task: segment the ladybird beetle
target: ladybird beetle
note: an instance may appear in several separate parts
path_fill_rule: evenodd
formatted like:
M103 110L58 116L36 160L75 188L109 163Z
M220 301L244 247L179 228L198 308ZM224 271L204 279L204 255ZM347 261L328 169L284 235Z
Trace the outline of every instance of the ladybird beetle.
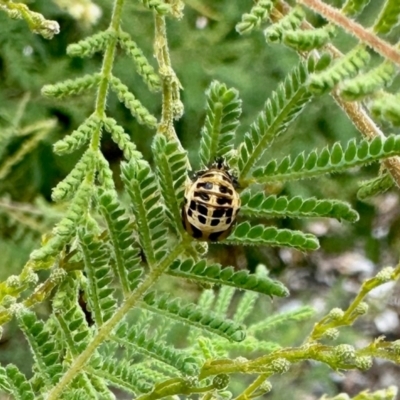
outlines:
M206 170L197 172L194 182L187 186L184 197L184 203L182 209L182 220L184 228L190 235L199 240L214 241L222 240L228 236L235 221L238 212L240 208L240 198L238 193L235 188L237 185L236 180L228 170L222 159L219 159Z

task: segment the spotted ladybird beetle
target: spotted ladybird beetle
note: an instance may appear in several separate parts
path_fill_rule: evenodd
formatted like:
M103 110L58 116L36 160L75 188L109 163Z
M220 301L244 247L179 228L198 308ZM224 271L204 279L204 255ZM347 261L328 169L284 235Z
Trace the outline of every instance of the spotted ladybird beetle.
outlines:
M224 161L221 159L215 162L209 169L197 172L195 179L191 184L187 186L184 197L184 203L182 209L182 220L184 228L190 235L199 240L214 241L222 240L228 236L235 221L238 212L240 208L240 198L238 193L235 188L237 184L235 179L229 171Z

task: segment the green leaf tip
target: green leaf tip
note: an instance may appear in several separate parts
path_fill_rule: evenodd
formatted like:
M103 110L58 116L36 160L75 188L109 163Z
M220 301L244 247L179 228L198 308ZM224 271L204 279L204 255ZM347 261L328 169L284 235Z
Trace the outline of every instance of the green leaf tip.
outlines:
M232 155L236 130L239 124L239 118L241 114L241 102L238 91L233 88L227 88L227 86L217 81L213 81L206 92L207 98L206 117L204 125L201 132L200 153L200 157L203 167L207 167L218 157L228 158Z

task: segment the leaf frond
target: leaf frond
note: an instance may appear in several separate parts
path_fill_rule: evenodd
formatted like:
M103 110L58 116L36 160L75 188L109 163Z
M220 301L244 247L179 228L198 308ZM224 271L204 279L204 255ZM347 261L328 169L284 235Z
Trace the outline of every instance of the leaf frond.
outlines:
M259 0L252 8L249 13L245 13L242 17L241 21L236 26L236 31L240 34L246 34L251 32L252 30L260 28L262 22L268 18L269 14L272 9L273 5L273 0Z
M225 244L246 245L264 245L295 248L299 250L306 251L315 250L319 248L319 243L317 239L314 235L304 233L300 231L285 229L280 229L273 227L266 227L262 225L251 226L249 222L244 222L237 225L232 233L224 242Z
M160 78L157 74L154 69L145 56L142 51L138 46L132 39L128 33L120 31L118 37L119 43L121 47L131 58L135 65L137 73L140 75L148 87L150 91L155 92L159 92L161 89L161 82Z
M63 369L61 362L61 355L59 347L59 343L54 340L50 332L46 330L43 322L37 318L33 312L27 309L22 309L18 312L17 319L18 323L26 338L30 346L38 372L45 382L46 386L50 387L60 379Z
M190 325L234 341L242 341L245 337L245 332L243 326L234 322L234 321L222 318L213 312L203 309L192 303L188 303L184 304L180 298L172 298L167 294L158 295L153 291L146 294L143 300L148 309L154 312L159 313L167 317L185 324Z
M86 75L82 77L71 80L66 80L66 81L51 85L46 85L43 87L41 92L43 96L49 97L62 98L69 96L76 95L80 94L95 87L99 85L101 80L101 73Z
M186 164L187 166L187 157L186 152L182 151L178 142L170 140L168 141L165 135L157 134L154 139L152 147L155 161L156 161L156 170L161 191L166 207L165 211L168 217L169 224L177 235L181 236L183 232L183 227L181 221L181 208L184 197L185 184L188 178Z
M303 8L300 6L295 6L285 15L281 19L270 26L264 30L264 35L267 42L271 42L273 43L277 42L281 42L284 34L289 32L293 30L297 30L305 18L305 14Z
M361 45L355 48L341 58L332 63L330 67L321 72L310 75L309 82L309 87L312 92L316 94L321 94L331 90L340 82L346 79L353 77L365 67L367 66L370 61L370 56L368 51Z
M284 82L280 84L277 90L266 103L263 111L258 115L257 119L251 126L249 132L245 134L244 141L240 146L238 150L239 184L247 175L251 169L264 152L271 144L275 137L284 132L289 124L299 115L313 95L308 91L306 83L309 73L313 71L315 66L314 58L310 57L307 62L303 62L288 76Z
M93 115L92 115L83 122L78 128L68 135L63 139L56 142L53 147L56 154L61 155L69 154L79 149L89 141L96 129L100 129L100 119Z
M123 180L127 189L132 202L132 209L138 229L140 245L143 250L149 265L153 265L162 259L166 253L167 233L167 229L164 224L165 218L164 208L160 203L160 193L158 189L155 176L147 162L143 160L137 160L131 159L130 163L123 163L121 168Z
M206 117L204 125L201 132L200 153L200 157L203 168L208 166L218 157L229 158L229 154L233 151L235 132L239 124L239 118L241 114L241 102L238 91L232 88L228 89L226 85L214 80L206 92L207 98Z
M396 0L387 0L383 6L380 14L377 20L374 24L374 32L381 34L389 34L400 22L400 3Z
M67 48L67 55L74 57L91 57L97 52L104 51L111 37L115 36L114 32L110 30L99 32L80 41L76 43L70 44Z
M381 91L377 97L369 104L369 108L373 115L375 117L383 121L388 122L394 126L400 126L400 94L392 94L387 92Z
M140 255L140 248L132 236L132 227L129 218L122 216L126 213L119 205L116 193L108 191L100 194L99 199L99 207L102 214L106 221L107 229L112 246L112 251L115 261L114 274L119 279L125 297L138 286L143 271L140 265L141 260Z
M366 96L371 95L378 91L391 85L397 73L397 67L391 62L386 60L378 66L363 74L359 74L353 79L344 81L339 87L340 92L344 99L352 101L355 100L359 100Z
M338 142L332 146L323 148L320 152L314 150L307 154L301 153L292 161L290 156L285 157L281 161L273 160L269 162L266 166L256 169L253 173L253 177L259 182L285 181L303 179L314 177L322 174L340 172L352 167L359 166L400 154L400 137L392 135L386 138L376 137L372 141L362 140L357 143L355 140L349 141L344 150Z
M111 318L117 307L117 301L115 297L115 289L110 285L113 279L109 265L110 261L110 254L108 246L101 242L92 233L79 230L79 242L83 256L84 266L87 277L87 284L86 286L87 298L93 318L99 328L104 322Z
M324 217L335 218L340 221L345 220L352 222L356 222L359 217L358 213L348 204L339 200L329 199L319 200L315 198L308 198L304 199L300 196L296 196L291 198L285 196L267 195L263 193L256 193L252 195L250 191L246 191L241 194L241 201L242 203L240 211L242 215L253 217L264 217L269 218L284 217L297 218Z
M122 83L120 79L114 76L110 80L111 88L116 94L118 98L126 107L141 125L146 125L150 128L154 129L157 125L157 120L137 98L131 93L126 85Z
M394 186L394 181L390 173L384 173L379 176L375 178L361 184L359 189L357 192L357 199L364 200L370 197L372 197L385 192L390 189Z
M233 267L223 267L218 264L207 265L206 259L196 262L190 258L183 261L175 261L169 268L168 273L174 276L195 280L234 287L238 289L248 290L272 296L285 297L289 295L289 291L281 282L273 280L265 276L259 276L255 274L250 274L248 270L235 271ZM208 309L203 303L202 308ZM215 300L212 297L210 304Z
M8 364L6 368L0 367L0 387L6 392L13 396L14 399L19 400L34 400L35 396L31 384L27 380L25 376L16 366L12 364Z

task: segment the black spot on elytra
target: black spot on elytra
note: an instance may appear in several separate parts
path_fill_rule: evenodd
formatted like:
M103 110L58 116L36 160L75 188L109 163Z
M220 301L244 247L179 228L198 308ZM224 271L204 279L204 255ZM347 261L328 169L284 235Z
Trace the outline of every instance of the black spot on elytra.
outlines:
M202 200L207 201L210 199L209 195L205 193L201 192L197 192L196 191L195 196L199 196Z
M188 216L192 217L193 216L193 212L192 209L189 209L187 215L188 213Z
M221 208L217 208L219 209L215 209L212 214L212 217L216 218L220 218L224 216L225 212L225 209ZM227 211L229 211L228 209Z
M219 197L218 199L217 197L217 204L219 205L223 205L227 204L231 205L232 204L232 200L228 198L223 197Z
M189 208L194 211L196 211L196 203L193 199L190 203L190 204Z
M233 194L232 190L227 187L223 185L222 185L218 187L220 188L219 189L220 193L225 193L223 194L229 193L227 194L231 195Z
M197 209L199 213L205 216L209 215L208 214L208 210L207 207L201 204L199 204Z
M232 220L231 218L227 218L226 220L226 224L231 224Z
M197 185L197 189L202 188L209 190L212 190L213 188L213 184L210 182L199 182Z
M232 217L233 213L233 209L231 208L230 208L226 210L226 217Z
M198 220L201 224L205 225L203 224L206 224L206 218L204 216L200 215L198 216Z
M202 231L194 226L195 225L190 224L191 229L193 233L192 234L193 237L196 238L201 238L202 236Z
M220 220L218 219L212 219L211 224L211 226L218 226L220 222Z

